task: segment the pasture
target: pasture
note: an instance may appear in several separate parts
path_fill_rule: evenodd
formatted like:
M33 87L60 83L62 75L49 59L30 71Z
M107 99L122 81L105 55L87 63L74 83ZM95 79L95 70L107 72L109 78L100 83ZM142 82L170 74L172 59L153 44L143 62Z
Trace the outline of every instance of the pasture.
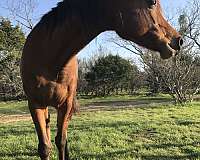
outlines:
M193 103L184 107L171 105L173 104L167 104L161 102L168 102L170 98L166 97L153 98L131 97L125 96L127 97L114 97L90 99L81 99L80 101L81 105L86 105L82 109L79 115L75 115L72 120L68 131L69 145L72 160L144 160L181 160L192 159L196 160L200 159L200 103L198 102ZM0 160L37 160L37 139L33 124L27 110L26 102L2 102L0 105ZM56 129L55 123L56 121L56 115L54 110L51 110L51 124L53 151L51 155L52 160L57 160L56 148L54 144L54 140Z

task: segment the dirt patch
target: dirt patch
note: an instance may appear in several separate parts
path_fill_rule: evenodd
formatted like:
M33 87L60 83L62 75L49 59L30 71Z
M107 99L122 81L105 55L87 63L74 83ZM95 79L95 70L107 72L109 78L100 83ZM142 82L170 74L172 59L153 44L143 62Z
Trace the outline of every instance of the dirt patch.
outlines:
M32 120L30 114L25 114L21 115L0 115L0 124L10 123L22 121L28 121Z
M155 99L151 100L147 99L148 100L143 99L145 100L135 100L117 101L110 101L98 102L94 102L90 104L83 106L80 107L80 112L89 111L100 111L122 109L141 108L149 107L153 107L161 105L167 105L172 103L172 101L171 100ZM12 123L22 121L32 121L30 114L9 115L4 114L0 114L0 124ZM49 108L52 109L52 108L53 107ZM54 112L54 110L51 111Z
M113 101L95 102L91 103L81 107L80 110L85 111L105 110L125 109L126 107L127 109L134 108L140 108L153 107L163 105L168 105L174 103L170 100L166 99L154 99L152 100L146 99L142 100L135 100L117 101Z

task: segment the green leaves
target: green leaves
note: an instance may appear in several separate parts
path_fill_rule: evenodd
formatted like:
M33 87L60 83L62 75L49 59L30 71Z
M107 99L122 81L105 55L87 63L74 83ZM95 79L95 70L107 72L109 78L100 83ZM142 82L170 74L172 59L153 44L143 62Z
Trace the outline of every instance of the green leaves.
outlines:
M1 19L0 22L0 99L6 100L11 99L16 99L20 96L23 95L22 85L20 77L20 60L21 54L25 40L25 36L24 34L19 27L20 26L13 26L9 20L7 19Z
M98 88L96 91L96 95L99 95L103 96L108 95L115 90L120 88L121 89L126 86L130 83L131 77L136 76L137 72L138 72L138 68L128 60L124 59L117 55L112 55L110 54L106 56L102 56L97 59L91 67L89 72L86 73L86 79L90 87L91 86L95 86L92 88Z
M0 22L0 51L6 51L10 52L14 50L21 51L23 47L25 40L25 36L24 34L18 26L13 27L10 21L6 19L2 19Z

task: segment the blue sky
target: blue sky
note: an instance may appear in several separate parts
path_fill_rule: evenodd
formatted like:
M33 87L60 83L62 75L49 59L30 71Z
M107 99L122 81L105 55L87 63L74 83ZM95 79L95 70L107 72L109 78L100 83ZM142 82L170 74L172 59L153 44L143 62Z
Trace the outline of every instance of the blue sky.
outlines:
M123 56L128 57L132 56L131 54L125 51L118 48L118 50L112 43L108 43L106 39L108 39L108 34L111 35L110 33L103 33L95 40L92 42L85 48L79 53L79 57L87 57L92 56L92 55L95 50L99 45L104 46L109 49ZM186 4L187 1L185 0L161 0L161 3L163 7L163 9L165 13L168 17L171 17L178 12L180 8L182 8L187 5ZM37 21L39 21L41 16L47 12L53 7L55 7L59 0L38 0L38 5L34 12L34 16L35 22L33 23L37 23ZM7 11L2 8L3 7L6 0L1 0L0 3L0 16L7 17L9 18L9 15ZM16 2L19 0L15 0Z

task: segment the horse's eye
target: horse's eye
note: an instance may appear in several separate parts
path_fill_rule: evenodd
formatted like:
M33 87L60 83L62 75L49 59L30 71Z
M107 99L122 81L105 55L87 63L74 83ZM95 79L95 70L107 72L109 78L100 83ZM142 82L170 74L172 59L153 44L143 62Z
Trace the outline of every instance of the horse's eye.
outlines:
M157 1L158 0L146 0L149 6L151 7L155 5L156 5Z

